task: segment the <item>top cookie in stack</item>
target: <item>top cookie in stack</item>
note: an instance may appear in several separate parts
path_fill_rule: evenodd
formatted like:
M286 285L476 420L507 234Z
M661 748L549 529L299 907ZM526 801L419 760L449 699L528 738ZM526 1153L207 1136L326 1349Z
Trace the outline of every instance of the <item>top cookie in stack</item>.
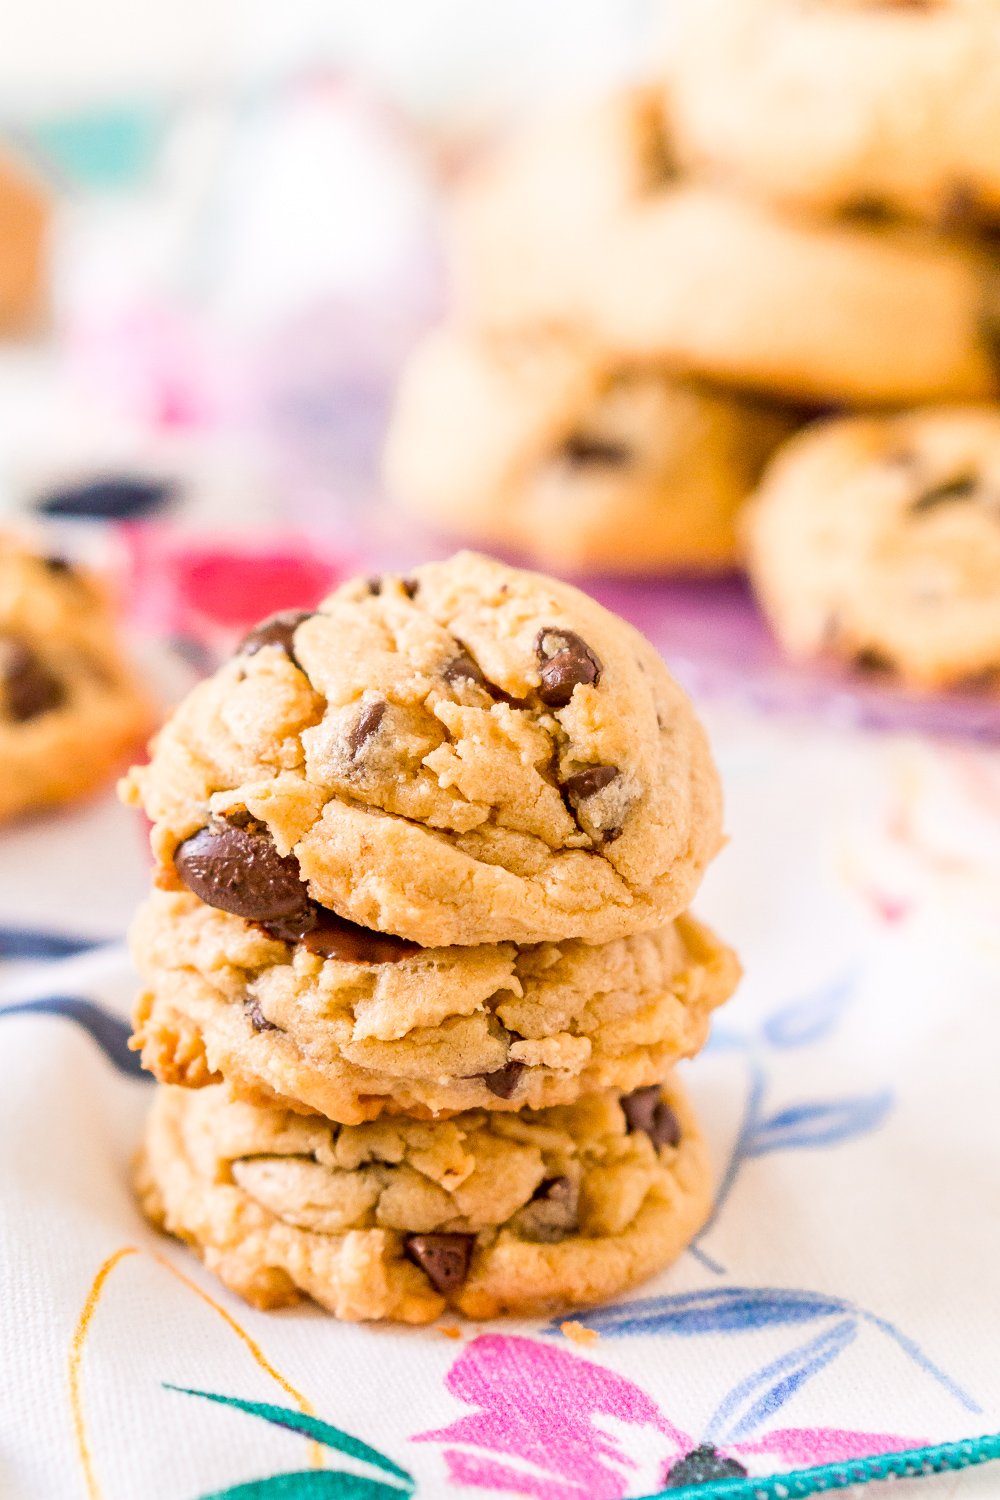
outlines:
M410 575L349 582L312 613L277 616L251 632L231 661L183 702L125 788L151 817L157 888L136 920L132 947L147 986L136 1008L136 1044L165 1089L152 1116L139 1182L150 1215L198 1245L227 1282L265 1306L305 1290L343 1316L427 1319L449 1301L472 1316L545 1308L609 1295L673 1258L707 1212L709 1177L699 1133L670 1069L704 1045L711 1011L731 994L739 972L733 955L685 911L722 839L719 784L701 725L657 654L637 632L571 587L469 553Z

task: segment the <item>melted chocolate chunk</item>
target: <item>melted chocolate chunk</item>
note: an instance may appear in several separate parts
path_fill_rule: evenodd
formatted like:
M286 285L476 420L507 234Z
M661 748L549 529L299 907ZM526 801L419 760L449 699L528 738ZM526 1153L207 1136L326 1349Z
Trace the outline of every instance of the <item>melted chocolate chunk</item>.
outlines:
M255 1032L277 1031L281 1029L265 1017L258 1000L254 997L249 997L244 1002L244 1011L250 1021Z
M518 1060L511 1059L502 1067L490 1073L481 1075L484 1083L491 1093L504 1100L511 1098L515 1091L522 1075L526 1068L526 1064Z
M597 685L603 667L596 654L575 632L553 628L543 628L536 637L535 650L541 664L541 682L538 695L547 706L561 708L568 704L576 687L582 685Z
M407 598L411 600L415 598L419 588L419 580L413 577L403 577L400 581L401 588Z
M278 646L296 665L300 665L294 653L293 642L295 631L314 612L289 610L277 613L262 621L245 636L237 648L236 654L246 656L255 654L266 646Z
M949 503L970 498L978 487L978 476L973 473L965 473L952 480L934 486L924 491L910 506L911 513L923 513Z
M45 567L52 573L64 575L73 575L75 570L70 561L65 557L53 554L45 556L40 559Z
M278 937L292 932L300 936L316 923L311 903L294 856L280 856L265 826L251 820L241 825L233 818L213 818L211 822L180 844L175 852L174 863L181 880L196 896L210 906L265 925Z
M676 1462L666 1475L665 1484L666 1489L679 1489L707 1483L715 1480L745 1477L748 1471L735 1459L719 1454L712 1444L702 1444Z
M59 707L65 700L65 689L32 649L19 638L11 636L0 639L0 667L8 716L16 722L25 722Z
M633 452L627 444L580 432L574 434L563 444L562 455L572 465L582 467L605 467L618 468L627 466L633 460Z
M468 1275L475 1239L474 1234L454 1233L409 1234L404 1240L404 1255L422 1270L435 1289L444 1296L462 1287Z
M569 776L563 783L563 790L573 803L582 801L595 795L615 780L619 773L618 767L607 765L595 765Z
M656 1147L678 1145L682 1136L681 1126L672 1108L662 1098L659 1086L653 1085L635 1090L629 1094L622 1096L620 1102L627 1121L629 1133L640 1131L646 1134Z
M384 701L374 701L364 706L348 736L348 746L352 760L356 760L365 743L376 733L388 707Z
M313 926L300 938L307 950L319 956L353 963L374 964L392 963L415 956L422 951L420 945L392 934L386 934L358 925L312 902Z
M381 595L383 583L383 578L379 575L373 575L366 578L365 582L370 596L377 596Z

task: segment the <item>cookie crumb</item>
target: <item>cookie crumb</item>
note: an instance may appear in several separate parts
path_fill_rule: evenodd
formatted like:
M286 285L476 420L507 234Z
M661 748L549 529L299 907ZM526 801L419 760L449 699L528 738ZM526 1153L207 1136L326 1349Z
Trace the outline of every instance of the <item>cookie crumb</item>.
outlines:
M438 1325L438 1331L447 1338L453 1340L461 1340L463 1336L461 1329L454 1325Z
M560 1326L560 1330L565 1337L575 1344L582 1346L591 1346L599 1342L600 1336L598 1330L587 1328L576 1320L564 1321Z

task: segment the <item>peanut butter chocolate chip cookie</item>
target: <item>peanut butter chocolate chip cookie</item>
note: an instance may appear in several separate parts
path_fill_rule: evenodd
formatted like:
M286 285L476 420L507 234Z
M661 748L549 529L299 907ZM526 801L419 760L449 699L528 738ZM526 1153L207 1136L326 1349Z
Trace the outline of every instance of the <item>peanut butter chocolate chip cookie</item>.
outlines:
M794 656L826 655L896 672L913 685L927 687L973 683L987 690L1000 691L1000 414L994 408L932 409L885 419L855 418L823 423L792 441L768 471L747 519L752 579L780 640Z
M704 734L689 702L651 646L635 630L572 587L468 552L405 577L357 580L334 592L312 615L262 626L215 676L195 689L160 733L149 765L132 773L124 792L150 815L160 886L189 890L209 906L262 925L275 939L321 945L329 915L428 947L557 941L577 936L595 944L662 925L685 910L721 838L721 792Z
M507 1313L538 1316L611 1298L671 1263L696 1233L710 1207L709 1172L704 1146L687 1102L674 1082L627 1094L597 1093L569 1107L502 1115L476 1111L433 1123L396 1118L343 1127L283 1111L234 1102L223 1087L161 1090L153 1107L137 1172L140 1197L151 1220L190 1243L226 1284L260 1308L279 1306L309 1295L341 1319L427 1323L449 1307L474 1319Z
M734 566L737 559L736 513L756 483L766 459L797 424L793 414L774 405L679 378L661 366L608 363L571 338L550 334L477 336L457 329L443 329L425 340L404 372L386 450L386 484L400 505L425 522L476 543L515 549L544 567L593 572L711 571Z
M425 949L335 920L290 944L233 915L205 905L190 894L159 891L143 905L132 930L133 953L146 986L137 1003L135 1040L145 1064L163 1082L198 1087L225 1079L233 1092L255 1103L276 1102L350 1125L386 1112L433 1118L475 1108L508 1111L571 1103L583 1094L611 1087L626 1091L657 1082L677 1059L693 1055L705 1042L712 1010L730 996L740 972L735 957L709 930L686 916L665 928L596 946L580 942Z
M121 652L116 621L104 591L93 576L60 557L38 555L10 536L0 536L0 819L75 797L103 783L153 724L152 709Z

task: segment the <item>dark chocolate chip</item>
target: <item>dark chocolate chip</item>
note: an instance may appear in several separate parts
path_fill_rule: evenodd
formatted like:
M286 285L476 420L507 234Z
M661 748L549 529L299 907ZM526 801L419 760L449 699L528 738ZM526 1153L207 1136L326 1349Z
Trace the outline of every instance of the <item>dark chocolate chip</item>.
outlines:
M211 822L180 844L174 854L175 867L183 883L204 903L248 920L264 923L278 935L304 932L316 922L295 856L280 856L265 826L253 822L241 827L232 819L213 818Z
M244 1001L244 1011L250 1021L255 1032L276 1031L280 1029L265 1016L256 997L250 997Z
M561 708L568 704L576 687L582 685L596 685L600 679L602 664L591 648L574 632L553 627L540 630L535 640L535 650L541 664L541 682L538 695L547 706Z
M633 452L627 444L584 433L574 433L564 444L561 451L562 456L567 462L580 467L586 466L620 468L628 465L633 459Z
M563 790L572 802L578 802L594 796L609 785L619 774L618 768L610 765L595 765L569 776L563 783Z
M373 701L364 706L348 736L348 746L352 760L356 760L365 743L376 733L388 707L384 701Z
M307 950L319 956L352 963L381 964L396 962L416 955L422 951L419 944L392 934L385 934L359 925L313 903L312 912L314 923L301 940Z
M444 1296L462 1287L468 1275L475 1239L474 1234L454 1233L409 1234L404 1240L404 1255L422 1270L435 1289Z
M382 594L383 578L379 575L371 575L365 581L369 595L377 597Z
M25 722L59 707L65 700L65 689L32 649L18 637L5 637L0 640L0 674L3 678L7 715L16 722Z
M544 1179L536 1189L530 1201L515 1216L513 1227L521 1238L537 1243L556 1243L578 1227L579 1188L568 1177L558 1176Z
M255 654L266 646L278 646L296 665L300 665L294 655L293 641L296 630L303 622L311 617L312 611L289 610L277 613L262 621L245 636L237 648L237 655L247 656Z
M889 205L883 200L873 197L859 197L845 204L841 212L843 218L852 223L874 226L881 226L892 221L895 216Z
M666 1475L664 1483L667 1489L679 1489L708 1483L717 1480L745 1477L749 1471L736 1460L719 1453L712 1444L703 1444L688 1453L672 1466Z
M486 686L483 671L465 648L461 648L458 654L443 667L442 676L450 684L468 681L480 686Z
M970 498L978 488L979 480L976 474L967 472L950 481L944 482L925 490L910 506L911 513L922 513L953 502Z
M874 648L865 648L854 654L853 663L858 670L869 673L882 673L890 671L893 665L889 657Z
M52 554L41 558L43 565L52 573L66 575L71 575L75 572L73 566L69 560L62 556Z
M79 484L54 488L42 494L35 503L38 511L49 515L114 520L125 520L153 514L165 508L177 493L177 485L170 480L124 475L101 475Z
M682 1135L680 1124L672 1108L663 1099L658 1084L635 1090L629 1094L622 1096L620 1101L630 1133L640 1131L646 1134L656 1147L678 1145Z
M419 586L419 580L413 577L403 577L400 581L401 588L407 598L412 600L417 594Z
M481 1075L484 1083L491 1093L504 1100L511 1098L515 1091L522 1075L526 1068L526 1064L512 1058L502 1067L490 1073Z

